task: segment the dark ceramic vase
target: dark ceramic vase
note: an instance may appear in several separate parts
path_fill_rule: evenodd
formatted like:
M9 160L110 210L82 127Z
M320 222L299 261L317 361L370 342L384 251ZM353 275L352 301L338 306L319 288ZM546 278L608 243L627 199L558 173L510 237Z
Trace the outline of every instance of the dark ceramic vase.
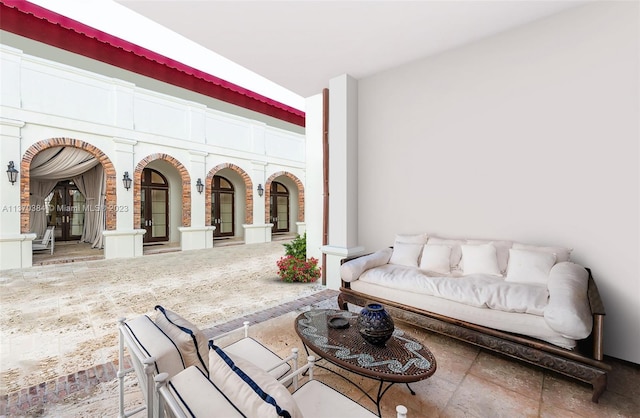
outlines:
M357 320L358 330L365 340L374 345L380 346L384 346L387 341L391 336L394 330L394 323L391 317L381 304L375 303L371 303L364 307L361 311Z

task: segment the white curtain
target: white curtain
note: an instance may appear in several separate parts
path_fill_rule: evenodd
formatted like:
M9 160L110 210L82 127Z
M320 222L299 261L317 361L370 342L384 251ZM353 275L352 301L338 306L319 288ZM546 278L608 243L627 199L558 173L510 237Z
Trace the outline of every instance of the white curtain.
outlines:
M38 237L43 235L47 227L45 204L45 199L54 189L58 181L56 180L45 180L31 179L30 186L30 207L38 210L30 210L30 231L36 233Z
M70 147L56 147L42 150L33 158L30 169L30 177L38 179L59 180L68 179L79 175L99 164L99 161L93 156L87 152L78 148Z
M105 201L105 178L102 165L98 165L79 176L73 178L73 181L85 198L84 219L83 233L80 241L88 242L92 244L92 248L103 248L102 232L105 227L105 213L104 209Z
M106 211L104 203L106 184L106 178L102 166L96 158L87 152L78 148L70 147L52 147L39 152L32 160L30 172L32 194L30 202L39 201L44 205L44 199L52 191L59 180L72 179L86 199L85 206L85 216L83 232L81 240L92 243L93 248L103 248L102 233L105 226ZM46 228L46 215L45 211L31 212L31 231L41 235Z

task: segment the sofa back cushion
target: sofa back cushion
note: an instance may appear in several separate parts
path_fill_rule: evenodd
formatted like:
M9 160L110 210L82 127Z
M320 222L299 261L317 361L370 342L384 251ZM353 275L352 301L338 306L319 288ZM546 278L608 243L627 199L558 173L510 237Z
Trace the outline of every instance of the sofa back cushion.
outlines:
M210 379L229 399L242 413L249 417L302 417L302 414L288 389L269 374L250 362L238 356L234 356L233 360L219 347L210 342L209 361Z
M531 245L519 243L513 243L512 249L538 251L550 253L555 254L557 263L561 262L570 261L570 257L572 250L571 248L562 247L556 246L541 246Z
M185 367L194 366L198 367L204 373L208 376L208 343L207 339L201 331L194 325L190 322L174 312L164 308L159 305L155 307L157 314L155 320L157 325L175 344L184 358Z

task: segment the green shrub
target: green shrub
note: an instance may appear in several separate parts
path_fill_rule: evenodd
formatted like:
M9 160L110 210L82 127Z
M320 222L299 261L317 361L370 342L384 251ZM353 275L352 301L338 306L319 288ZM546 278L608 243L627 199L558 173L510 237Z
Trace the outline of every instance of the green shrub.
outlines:
M306 260L306 232L301 237L299 234L289 243L283 244L286 250L285 254L302 260Z

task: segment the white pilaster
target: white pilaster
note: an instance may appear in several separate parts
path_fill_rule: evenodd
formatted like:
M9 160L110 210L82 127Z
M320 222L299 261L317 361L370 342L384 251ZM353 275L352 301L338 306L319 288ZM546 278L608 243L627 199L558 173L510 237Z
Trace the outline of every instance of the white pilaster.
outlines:
M313 257L322 261L321 255L323 224L323 142L322 122L323 118L323 101L322 94L307 98L305 111L306 157L305 211L305 220L307 224L305 228L307 235L307 257ZM298 233L303 234L298 227Z
M0 161L3 173L0 179L0 270L7 269L30 267L32 263L32 250L31 241L36 238L36 234L22 234L20 230L20 215L22 211L28 211L29 207L21 208L21 179L22 173L18 174L17 182L11 184L6 174L9 162L13 160L15 169L20 171L21 153L20 145L21 137L21 129L26 125L22 121L0 118Z
M346 74L331 79L329 86L329 170L329 244L321 249L327 256L325 268L328 288L335 289L340 288L340 280L339 269L341 259L362 252L365 248L357 246L358 238L358 163L357 149L358 137L358 91L357 80Z

